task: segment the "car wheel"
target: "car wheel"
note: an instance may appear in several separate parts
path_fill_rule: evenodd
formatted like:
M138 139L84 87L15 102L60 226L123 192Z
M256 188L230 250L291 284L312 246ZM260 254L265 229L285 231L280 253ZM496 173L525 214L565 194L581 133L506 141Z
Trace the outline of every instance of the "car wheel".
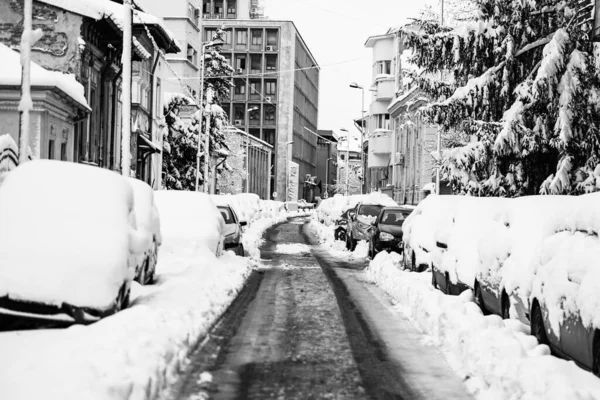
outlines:
M510 302L507 294L503 291L501 299L501 317L504 319L510 319Z
M541 308L535 300L533 307L531 315L531 333L538 341L541 344L549 345L549 343L545 329L544 325L543 316Z
M354 239L351 237L350 236L351 251L354 252L357 246L358 241Z
M350 251L351 251L351 248L350 235L346 234L346 241L345 239L346 245L346 249Z
M445 278L445 283L446 287L445 288L445 292L447 295L451 295L452 293L451 288L451 284L449 276L449 273L446 273Z
M481 310L483 314L484 315L488 315L489 313L486 308L484 303L481 289L480 285L478 281L475 281L474 290L475 291L474 296L474 300Z
M245 255L245 250L243 244L240 244L239 247L239 253L238 255L242 257L246 256Z
M372 259L374 258L374 254L372 246L372 241L369 241L368 257Z

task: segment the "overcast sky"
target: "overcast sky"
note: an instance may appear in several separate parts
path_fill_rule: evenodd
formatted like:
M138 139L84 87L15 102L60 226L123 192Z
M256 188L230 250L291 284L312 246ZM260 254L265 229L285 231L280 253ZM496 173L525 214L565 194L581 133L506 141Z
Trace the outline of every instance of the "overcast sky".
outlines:
M353 119L361 116L361 90L348 88L351 82L356 81L368 88L371 83L371 51L363 46L369 36L385 33L389 27L404 24L409 17L415 17L427 1L421 0L266 0L265 14L272 19L293 20L321 68L320 77L319 121L318 128L337 130L341 128L353 129ZM370 103L370 92L365 89L365 111Z

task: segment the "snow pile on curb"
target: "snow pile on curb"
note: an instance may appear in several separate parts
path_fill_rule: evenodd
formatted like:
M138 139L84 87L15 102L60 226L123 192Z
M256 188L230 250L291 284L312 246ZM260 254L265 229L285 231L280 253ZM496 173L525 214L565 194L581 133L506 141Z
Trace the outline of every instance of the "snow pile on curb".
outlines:
M354 252L347 251L345 242L334 239L334 233L335 225L330 225L328 226L320 223L313 218L308 225L308 229L316 238L321 246L328 250L331 254L339 258L350 259L363 259L368 257L368 243L365 241L359 241Z
M374 204L378 204L386 206L397 206L398 204L388 196L379 192L369 194L346 196L339 194L336 195L327 199L322 200L316 210L319 221L324 221L324 223L328 225L335 221L346 210L355 206L359 202L364 202Z
M204 207L194 209L203 211L205 222L214 232L201 229L194 221L198 213L186 213L187 207L172 207L171 199L197 201L199 193L177 194L173 197L163 193L156 196L158 205L168 197L168 213L159 207L164 242L158 257L156 285L144 286L132 283L132 307L89 326L73 326L67 329L22 331L0 333L0 352L10 363L0 376L0 398L4 399L121 400L135 400L156 399L177 376L187 359L189 353L227 308L244 285L252 269L252 262L247 258L238 257L229 252L218 258L213 254L222 219L212 201L206 196ZM285 221L289 214L275 203L262 204L255 214L264 217L253 221L244 235L244 240L253 243L255 247L247 247L257 253L262 232L275 223ZM188 216L187 224L182 224L180 217Z
M394 253L382 252L376 256L365 271L366 278L379 286L397 301L397 308L405 314L426 334L430 336L432 343L440 347L447 357L450 363L464 379L468 389L480 399L600 399L600 381L592 374L581 369L574 364L551 356L547 346L538 344L535 338L528 334L528 327L514 320L503 320L497 316L483 316L477 305L471 301L472 291L467 291L457 297L445 295L431 287L431 275L398 270L402 257Z

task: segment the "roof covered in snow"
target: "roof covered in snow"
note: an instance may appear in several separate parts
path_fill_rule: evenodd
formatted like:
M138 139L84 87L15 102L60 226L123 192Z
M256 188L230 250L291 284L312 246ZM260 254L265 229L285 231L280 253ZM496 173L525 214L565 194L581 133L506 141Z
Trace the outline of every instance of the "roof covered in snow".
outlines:
M54 87L59 89L84 108L90 110L86 99L84 95L84 89L82 85L76 81L74 75L70 74L64 74L60 72L50 71L31 61L31 83L32 87ZM3 44L0 44L0 59L2 59L2 63L0 63L0 86L17 86L21 85L21 68L20 54Z
M40 1L71 12L97 20L107 18L111 20L119 29L123 30L123 22L124 14L123 5L109 0L40 0ZM162 19L158 17L136 10L133 17L133 23L145 25L156 26L164 37L173 51L181 51L181 47L177 41L173 33L167 29ZM134 37L134 44L136 48L141 46Z

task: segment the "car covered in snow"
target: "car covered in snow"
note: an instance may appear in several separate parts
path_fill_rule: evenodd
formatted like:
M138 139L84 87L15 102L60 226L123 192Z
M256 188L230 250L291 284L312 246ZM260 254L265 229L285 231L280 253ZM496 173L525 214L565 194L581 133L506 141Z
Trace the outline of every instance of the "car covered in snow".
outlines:
M415 209L404 207L384 207L380 212L377 218L373 223L369 233L369 255L372 259L381 251L386 250L401 253L403 248L402 243L403 234L402 229L402 225L407 216Z
M559 232L545 239L540 249L536 262L538 264L533 281L530 315L531 323L531 334L535 336L540 344L548 344L554 353L571 360L600 377L600 270L598 262L600 258L600 241L597 231L565 231Z
M138 230L135 223L134 197L131 186L125 178L114 172L86 165L47 160L36 160L20 165L7 175L0 189L0 313L16 316L79 323L90 323L112 314L128 306L131 284L135 274L136 260L150 246L151 238L147 232Z
M313 210L315 206L313 203L309 203L304 199L300 199L297 201L298 207L298 209L306 211L307 210Z
M205 257L207 252L220 257L223 251L225 238L225 223L215 203L208 194L188 191L164 190L154 191L155 201L161 220L161 230L162 240L161 253L177 254L180 259L200 258Z
M358 202L355 207L349 210L348 213L349 218L348 220L346 240L346 248L349 250L354 251L359 240L369 241L370 236L369 232L373 222L374 222L382 209L383 209L384 205L378 204Z
M128 178L134 194L134 206L137 228L148 233L152 239L149 247L138 258L136 262L136 271L135 280L141 284L152 284L155 279L156 267L158 256L158 249L162 242L162 238L160 228L160 219L158 211L154 201L154 193L152 188L146 183L140 180L133 178Z
M245 251L242 242L242 228L247 226L247 221L241 220L239 211L231 200L236 196L228 196L214 195L210 197L215 203L224 221L224 250L232 250L236 255L245 256Z

